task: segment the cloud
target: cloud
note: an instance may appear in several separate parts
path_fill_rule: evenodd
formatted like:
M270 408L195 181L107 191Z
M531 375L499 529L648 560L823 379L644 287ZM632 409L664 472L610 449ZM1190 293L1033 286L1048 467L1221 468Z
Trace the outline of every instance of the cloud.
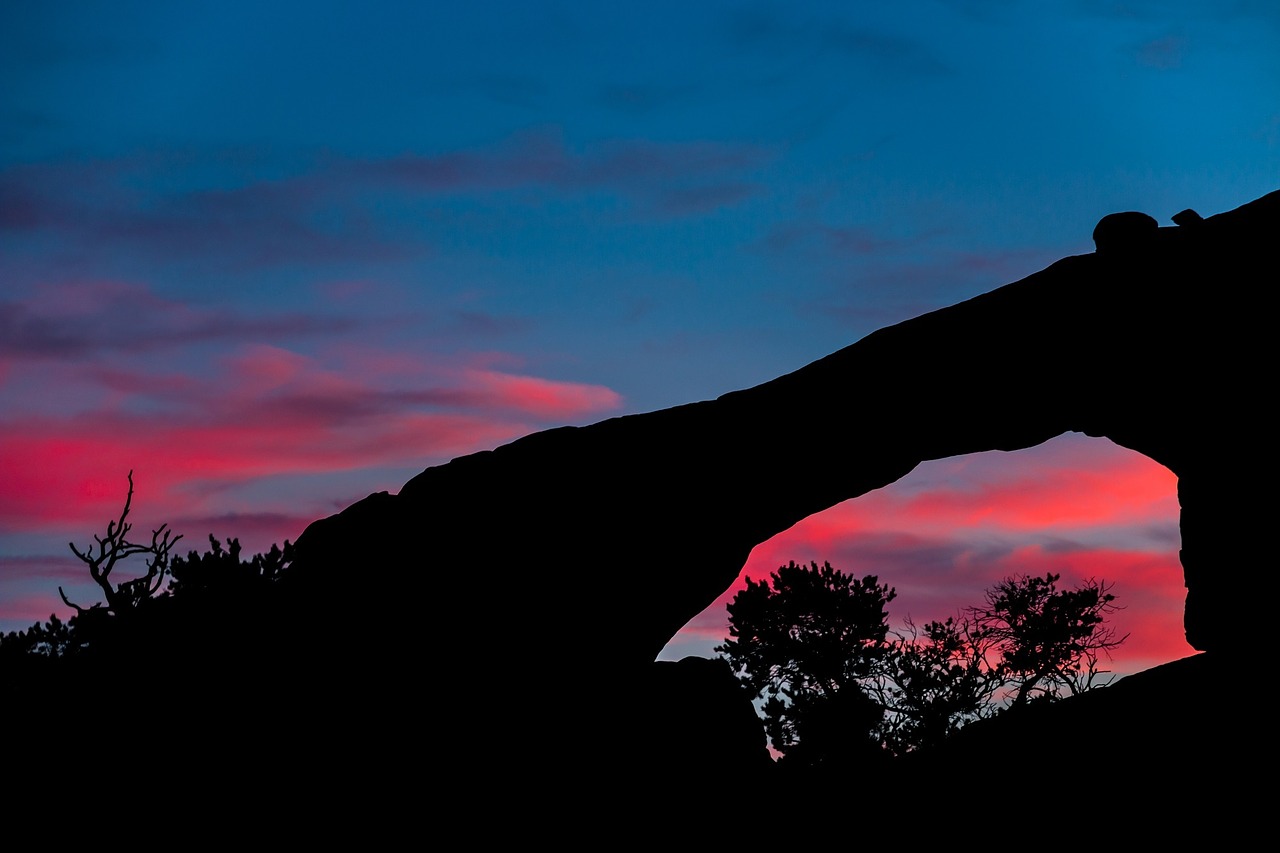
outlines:
M943 487L909 498L899 507L902 518L920 523L969 527L993 525L1005 530L1021 531L1145 522L1155 514L1176 515L1176 477L1167 468L1138 456L1107 471L1066 468L993 483L974 483L954 488Z
M512 373L486 365L438 363L434 367L393 352L386 360L366 351L354 370L343 355L330 364L272 345L246 345L214 363L215 373L201 378L146 369L63 366L48 369L41 384L91 388L102 382L123 396L68 412L33 414L15 406L0 421L0 530L48 529L82 522L87 516L111 510L126 472L136 470L168 517L209 511L201 502L220 484L246 483L289 475L322 474L372 468L422 467L509 441L544 426L576 421L619 408L621 397L605 387Z
M376 208L324 174L276 175L271 163L247 161L236 152L210 152L206 160L175 152L153 152L98 161L61 160L15 166L0 174L0 239L8 238L17 251L56 252L67 258L90 258L99 272L114 258L172 263L198 260L204 269L241 271L285 266L398 261L428 254L431 247L416 234L406 238L397 223L379 215ZM259 176L244 182L243 171ZM220 168L224 173L211 178L209 172Z
M6 584L17 584L32 581L46 582L52 580L55 584L84 580L87 576L84 564L73 556L68 549L64 555L56 556L22 556L18 555L0 556L0 576Z
M20 595L0 597L0 633L7 633L11 631L25 631L34 624L47 622L52 614L57 614L64 623L74 612L63 604L56 594L51 596L37 593L28 593Z
M573 149L556 130L526 131L489 146L433 153L408 152L391 157L359 158L321 154L295 157L288 168L235 151L161 152L91 162L64 160L20 165L0 172L0 237L21 252L53 253L64 259L93 257L97 271L112 258L200 264L202 269L242 271L298 266L397 263L421 258L437 250L432 228L456 219L458 200L474 206L499 193L504 209L537 203L549 193L577 205L603 193L617 197L627 214L665 219L700 215L741 202L759 191L750 176L777 155L763 146L707 141L607 140Z
M353 330L359 323L349 315L339 316L319 313L283 312L254 315L232 310L207 308L162 297L146 286L119 282L92 281L83 283L44 286L35 297L23 302L0 302L0 357L9 362L44 359L81 361L107 353L136 354L212 342L333 335Z
M407 259L429 252L426 242L393 238L385 224L357 200L340 197L342 192L325 193L311 180L258 182L243 188L196 190L161 198L151 207L94 223L95 237L113 244L121 242L149 247L165 257L185 258L193 255L217 260L223 265L244 270L295 264L326 265L355 261L365 263Z
M899 591L889 611L894 625L909 615L918 622L953 615L965 607L979 604L987 587L1010 575L1058 573L1069 586L1093 577L1112 583L1123 609L1109 620L1119 633L1131 635L1114 659L1115 671L1134 672L1193 653L1182 635L1181 621L1184 592L1178 552L1176 481L1171 473L1149 459L1101 440L1069 436L1017 453L985 453L926 463L898 482L805 519L754 549L737 581L679 633L669 646L683 654L704 654L727 637L726 605L749 577L760 581L788 561L830 563L839 570L859 576L873 574Z
M25 630L37 622L46 622L54 612L65 620L73 611L61 602L56 589L62 585L68 592L85 590L85 601L92 595L93 587L85 566L65 548L60 555L41 556L0 555L0 633Z
M569 420L591 414L619 409L622 404L622 397L607 387L584 384L552 381L535 377L511 375L488 370L466 370L463 376L463 383L475 396L470 400L473 404L489 408L508 409L552 420Z
M82 404L69 411L37 414L11 386L0 412L0 535L43 541L56 551L68 540L82 542L119 514L131 470L136 487L132 518L140 531L165 523L186 537L181 549L204 550L207 535L238 538L252 551L297 537L310 521L330 514L378 489L396 488L415 472L457 456L494 447L544 427L589 418L620 406L623 400L609 388L513 372L520 359L498 353L431 360L418 353L365 349L319 358L273 346L247 343L211 363L213 372L205 375L127 366L105 360L28 362L17 367L29 387L68 389L61 394ZM77 602L97 600L82 568L72 557L0 557L0 621L13 630L67 611L55 594L60 583ZM81 390L109 389L106 399Z
M571 149L559 133L546 129L522 133L493 147L435 155L407 154L383 160L348 161L334 165L339 172L396 187L434 193L501 192L530 187L545 187L567 192L605 191L640 200L713 187L743 186L739 176L761 167L776 155L771 149L759 146L708 141L675 141L663 142L635 139L606 140L580 149ZM731 200L737 201L749 192L739 188ZM683 214L689 211L675 204L668 212Z
M889 607L890 625L900 630L909 615L917 624L959 614L967 607L981 605L986 589L1007 576L1061 574L1060 586L1068 588L1089 579L1102 579L1111 584L1120 609L1107 622L1125 640L1108 667L1114 671L1131 673L1195 653L1184 639L1181 622L1184 595L1177 555L1104 549L1076 551L1069 555L1051 555L1033 544L1013 549L999 560L983 563L980 572L962 562L937 564L923 572L924 566L914 566L910 549L898 553L891 571L869 571L864 564L840 559L841 555L814 555L801 537L779 541L778 546L756 550L736 583L683 628L669 644L688 653L709 655L711 647L728 638L727 605L749 577L761 581L792 559L801 564L829 561L838 570L858 576L873 574L896 589L899 595ZM966 553L962 542L930 544L933 555ZM857 545L842 548L841 554L858 552Z

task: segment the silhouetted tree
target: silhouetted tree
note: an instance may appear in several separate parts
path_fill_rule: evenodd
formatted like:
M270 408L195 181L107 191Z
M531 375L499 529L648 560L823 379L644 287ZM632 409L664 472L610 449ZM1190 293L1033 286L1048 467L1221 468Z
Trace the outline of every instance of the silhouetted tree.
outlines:
M286 540L283 548L273 544L268 552L243 560L239 540L229 538L227 548L212 534L208 552L190 551L185 558L170 553L182 536L174 536L165 524L153 531L149 544L130 541L132 526L128 521L134 489L132 472L128 473L129 490L119 517L108 522L105 536L94 535L96 546L81 550L71 543L71 550L84 564L107 600L85 607L70 601L62 587L57 588L63 601L76 611L65 623L54 613L46 624L36 623L26 630L0 634L0 663L29 669L73 655L120 637L123 620L131 625L132 638L144 647L169 638L156 636L184 624L194 624L197 617L208 623L209 617L227 619L279 605L280 596L274 595L293 561L293 545ZM132 579L119 581L113 574L126 559L145 555L145 573ZM168 588L159 589L167 577Z
M808 766L869 756L875 747L896 756L938 744L965 725L1035 701L1051 701L1103 685L1100 657L1125 642L1104 622L1116 608L1109 584L1091 579L1072 589L1058 589L1059 575L1007 577L987 591L984 605L965 609L960 616L918 626L908 619L904 633L889 633L885 608L896 592L870 575L860 580L825 565L798 566L793 562L759 583L750 580L729 604L730 639L715 649L740 675L740 681L761 700L767 737L786 762Z
M131 470L128 475L129 486L122 512L117 520L109 521L105 537L94 536L97 546L96 554L92 545L81 551L71 542L70 549L88 568L91 577L103 592L106 601L85 608L70 601L60 586L59 593L64 603L73 608L80 617L92 610L103 609L112 614L122 615L138 607L158 591L164 580L169 567L171 549L183 536L173 536L166 523L154 530L149 544L132 542L127 538L133 526L127 522L134 490L133 475ZM145 566L147 574L114 584L110 575L121 561L139 555L147 555Z
M878 752L874 733L883 715L880 705L865 692L864 683L881 675L889 648L886 606L897 593L872 575L858 580L835 570L829 564L804 566L791 562L760 583L749 580L728 605L730 638L716 649L753 694L764 699L762 708L769 740L786 762L807 766L871 755Z
M286 539L283 549L274 544L266 554L258 554L247 560L241 558L242 548L238 539L230 538L225 549L219 538L209 534L210 549L202 554L193 550L185 557L174 557L169 568L170 581L167 590L168 595L188 597L241 598L260 594L284 577L293 560L293 545Z
M1106 616L1118 609L1109 584L1090 578L1073 589L1057 589L1060 575L1050 573L1042 577L1021 575L1007 578L987 591L985 604L968 610L973 630L995 662L994 669L1008 693L1011 708L1036 700L1052 701L1066 695L1079 694L1102 684L1101 655L1108 655L1128 638L1105 624Z
M966 608L960 617L927 624L922 631L908 620L906 633L896 635L884 680L873 691L885 706L884 743L896 755L937 744L964 725L1037 701L1052 701L1106 684L1099 661L1126 640L1105 624L1106 616L1117 609L1108 584L1091 578L1074 589L1058 589L1059 574L1009 576L987 590L984 605Z
M892 643L884 678L871 689L884 705L886 713L881 729L883 742L888 750L896 755L939 744L967 723L994 715L998 709L993 701L1003 685L987 661L986 648L971 621L954 617L941 621L932 621L920 629L908 618L906 632L898 635Z
M53 659L60 658L72 653L79 645L75 637L72 625L59 619L56 614L51 614L49 621L43 624L37 622L25 631L12 631L7 634L0 635L0 661L7 660L19 655L24 656L30 655Z

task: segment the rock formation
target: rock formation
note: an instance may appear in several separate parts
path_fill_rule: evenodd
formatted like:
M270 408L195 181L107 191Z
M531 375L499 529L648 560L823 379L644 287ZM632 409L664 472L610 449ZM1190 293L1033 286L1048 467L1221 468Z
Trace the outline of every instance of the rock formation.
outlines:
M1068 257L1026 278L950 307L888 327L793 373L716 399L580 427L548 430L423 471L394 495L379 493L310 526L297 543L296 571L306 575L314 608L406 613L392 643L403 643L403 678L431 679L458 715L457 744L439 756L460 766L519 767L522 759L554 757L575 773L598 772L602 758L588 744L633 704L646 668L673 634L734 582L752 548L807 516L892 483L926 460L982 451L1026 449L1071 430L1102 437L1151 457L1178 475L1188 641L1202 651L1238 643L1259 615L1239 605L1247 589L1253 602L1269 555L1266 483L1277 481L1270 393L1273 329L1265 294L1277 281L1280 191L1234 210L1202 219L1184 210L1177 226L1161 227L1142 213L1113 214L1098 223L1096 253ZM611 640L582 637L582 624L609 625Z

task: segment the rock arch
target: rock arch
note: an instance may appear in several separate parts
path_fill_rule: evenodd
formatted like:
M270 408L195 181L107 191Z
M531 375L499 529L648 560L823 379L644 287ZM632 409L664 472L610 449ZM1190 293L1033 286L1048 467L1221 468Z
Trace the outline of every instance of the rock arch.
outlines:
M1188 641L1204 651L1232 642L1244 623L1225 601L1270 561L1266 488L1276 477L1272 414L1273 323L1262 296L1277 283L1280 191L1205 220L1185 210L1165 229L1143 214L1113 214L1098 223L1096 253L1066 258L1026 278L950 307L890 326L788 375L712 400L580 427L549 430L423 471L394 496L381 492L309 527L299 540L295 569L308 577L320 606L408 604L420 636L449 661L450 673L492 705L545 688L547 661L568 655L580 683L609 703L626 702L624 668L650 663L672 635L735 580L752 547L812 514L896 481L922 461L979 451L1024 449L1071 430L1107 438L1164 464L1178 475ZM617 632L606 648L586 647L574 630L594 613ZM366 589L359 566L378 566L390 589ZM500 687L477 673L501 671Z

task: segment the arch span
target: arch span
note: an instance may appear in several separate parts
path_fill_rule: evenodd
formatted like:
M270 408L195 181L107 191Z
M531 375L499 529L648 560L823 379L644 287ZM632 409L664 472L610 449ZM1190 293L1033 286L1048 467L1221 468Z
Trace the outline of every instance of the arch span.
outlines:
M1259 296L1275 285L1280 192L1206 219L1179 213L1176 226L1161 228L1140 214L1105 217L1095 232L1098 252L1064 259L1039 272L964 302L885 328L789 375L712 400L575 428L554 429L426 470L393 495L377 494L309 527L297 543L297 564L321 606L385 606L390 597L408 603L415 632L449 661L450 675L490 700L545 689L545 661L569 653L591 690L603 694L616 668L649 664L671 636L734 581L753 547L809 515L893 482L925 460L981 451L1026 449L1070 430L1103 437L1157 460L1178 475L1188 642L1205 651L1232 642L1242 626L1226 600L1269 560L1263 502L1257 498L1275 478L1271 411L1273 320ZM581 614L595 612L615 628L614 642L602 649L578 644L574 631ZM368 587L357 566L380 566L387 587ZM501 687L477 672L502 670Z

